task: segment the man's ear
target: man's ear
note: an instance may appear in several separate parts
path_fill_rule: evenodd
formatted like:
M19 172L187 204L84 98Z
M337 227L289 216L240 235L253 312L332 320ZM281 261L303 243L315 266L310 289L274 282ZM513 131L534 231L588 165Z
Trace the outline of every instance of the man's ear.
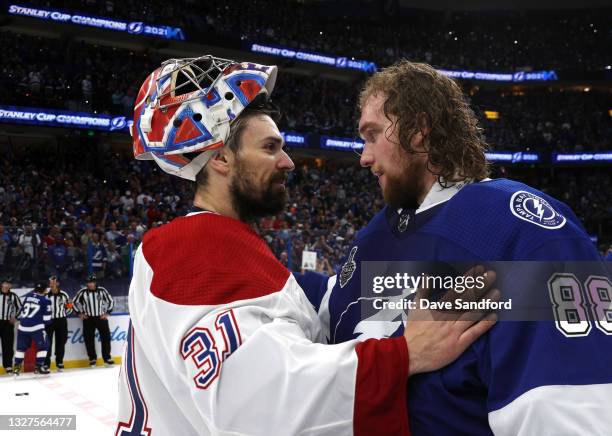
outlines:
M431 123L430 118L428 114L424 112L420 112L416 117L417 125L417 131L414 135L411 140L411 147L418 151L424 151L426 147L425 146L425 142L431 130Z
M418 128L422 136L424 137L428 136L431 130L431 120L430 115L424 112L420 112L417 116L417 122Z
M224 147L214 156L211 159L208 164L211 170L221 175L226 176L230 173L230 169L234 158L233 153L226 147Z

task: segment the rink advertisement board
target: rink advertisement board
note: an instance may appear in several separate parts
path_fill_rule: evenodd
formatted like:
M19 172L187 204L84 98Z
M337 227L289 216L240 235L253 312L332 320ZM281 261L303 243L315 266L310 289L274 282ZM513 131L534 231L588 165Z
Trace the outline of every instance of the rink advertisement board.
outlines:
M514 82L518 83L522 82L539 81L556 81L558 78L556 71L552 70L536 71L519 71L511 73L493 72L484 72L464 70L449 70L439 69L438 71L447 76L456 79L471 80L486 81L509 82Z
M326 65L337 68L359 70L369 73L373 73L377 71L376 63L363 60L358 60L353 57L337 56L307 51L304 51L286 47L267 44L252 43L249 48L251 52L297 60Z
M116 116L105 114L97 114L50 109L0 105L0 122L9 123L81 129L89 129L109 132L128 133L134 121L124 116ZM516 164L540 164L544 163L567 164L612 163L612 151L602 151L594 153L552 153L552 155L524 150L525 151L491 151L485 153L487 160L493 163ZM300 148L319 148L325 150L351 151L360 153L364 146L364 141L358 138L329 136L291 131L281 131L285 143L289 146Z
M597 162L608 163L612 162L612 151L603 151L595 153L553 153L553 163L557 164L570 163L574 164L577 163L592 163Z
M68 364L70 362L79 362L88 361L83 334L83 321L76 317L70 317L68 320L68 339L66 344L64 361ZM129 314L111 314L108 319L111 336L111 357L122 357L123 351L127 338L129 323ZM101 344L97 329L95 334L96 340L96 347L98 359L102 357L101 350ZM52 355L51 361L54 362Z
M0 106L0 122L16 123L33 125L87 129L91 129L107 131L117 131L126 130L131 126L132 121L123 116L117 116L57 110L37 108L8 106Z
M308 135L306 134L291 131L287 132L283 131L281 134L286 144L293 147L308 147Z
M364 141L360 139L352 138L346 138L326 136L320 136L320 148L325 149L329 149L345 151L352 151L359 152L363 150L364 145Z
M514 164L517 163L538 163L541 161L539 153L529 152L525 151L515 152L497 151L492 152L486 152L485 155L489 162L498 162Z
M64 362L67 368L88 365L88 358L85 346L83 331L83 321L76 316L69 316L67 320L68 322L68 337L65 348L65 353ZM112 313L108 318L111 337L111 356L114 358L121 357L127 340L127 336L130 318L128 313ZM99 363L102 357L100 339L97 329L95 333L97 354ZM31 288L13 288L12 290L21 298L33 289ZM54 363L54 357L52 354L50 362ZM17 328L15 328L15 336L17 333Z
M45 9L21 6L19 5L11 5L7 8L9 14L34 18L62 23L68 23L83 26L93 27L108 30L125 32L135 35L144 35L168 39L185 40L185 36L183 30L179 27L174 27L162 25L157 25L141 22L128 22L120 20L77 13L69 13L55 9Z
M64 362L67 368L71 367L88 366L88 356L86 350L83 333L83 321L77 317L68 317L68 337L65 350ZM108 319L111 336L111 355L113 358L122 357L124 348L126 343L129 324L129 314L125 313L123 314L111 314ZM98 361L102 358L101 349L101 345L98 331L96 330L95 336ZM54 355L51 355L51 362L54 363ZM15 328L15 336L17 333L17 328Z

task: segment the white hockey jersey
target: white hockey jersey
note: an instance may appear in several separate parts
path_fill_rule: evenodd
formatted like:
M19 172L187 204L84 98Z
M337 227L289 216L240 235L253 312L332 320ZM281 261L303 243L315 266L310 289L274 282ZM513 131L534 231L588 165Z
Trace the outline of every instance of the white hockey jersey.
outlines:
M323 346L316 313L292 275L275 258L263 240L246 224L224 216L203 212L188 215L147 233L136 255L129 299L131 324L120 375L120 400L116 435L352 435L408 435L406 388L408 373L408 351L403 337Z

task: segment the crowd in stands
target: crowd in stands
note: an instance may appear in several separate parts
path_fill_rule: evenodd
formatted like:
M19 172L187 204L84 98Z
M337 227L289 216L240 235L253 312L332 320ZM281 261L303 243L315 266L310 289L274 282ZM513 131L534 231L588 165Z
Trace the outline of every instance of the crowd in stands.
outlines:
M188 182L162 173L153 162L133 160L128 154L99 154L93 146L91 150L75 150L48 166L48 157L33 155L26 158L4 160L0 170L0 274L12 275L16 281L32 281L55 274L61 277L83 278L91 269L101 278L127 277L130 273L131 258L146 231L187 213L191 209L192 187ZM319 166L301 161L289 179L289 204L285 211L275 216L262 218L254 225L280 260L292 270L300 270L303 249L318 252L319 270L326 272L338 271L355 235L383 205L375 179L368 170L355 165L340 166L333 160ZM582 220L591 234L605 233L604 226L612 226L612 191L600 188L611 184L610 174L602 170L577 172L573 171L538 172L524 178L570 205Z
M146 2L124 1L64 0L60 1L32 0L31 4L43 7L59 8L132 21L181 26L189 40L236 47L245 45L247 41L269 43L307 50L371 60L382 66L387 65L400 57L427 62L439 67L511 71L524 68L543 69L601 70L612 63L612 54L608 48L610 8L551 11L490 11L431 11L400 8L398 2L358 2L338 1L305 2L297 0L277 0L272 8L266 0L224 0L213 2L198 2L194 0L180 0L171 2L156 0Z
M192 187L186 182L161 172L154 163L133 160L128 156L111 155L101 156L81 150L73 156L47 167L45 158L33 156L25 159L4 160L0 175L0 271L25 280L56 274L60 276L83 277L91 263L94 272L103 277L119 277L129 274L131 253L136 249L145 231L188 213L191 207ZM286 211L275 217L267 217L255 224L280 259L293 269L299 269L303 249L316 250L334 268L354 235L382 204L376 192L374 179L368 171L356 167L319 169L300 166L290 177L290 204Z
M345 2L282 0L271 5L263 0L202 2L194 0L159 1L32 0L27 4L135 21L181 26L190 41L244 49L249 40L376 61L382 67L402 57L440 67L492 71L511 71L524 68L599 71L612 63L612 52L608 48L610 9L548 12L447 12L397 9L396 2L366 2L347 9ZM79 149L50 164L47 156L13 157L8 149L0 163L0 272L28 282L54 274L81 279L91 268L102 278L129 277L132 255L145 232L189 211L193 189L188 183L160 172L153 162L137 162L128 156L99 152L94 143L88 150ZM80 41L66 35L55 38L20 34L1 28L0 104L131 116L137 92L144 79L167 55L145 50L137 51ZM278 258L292 270L300 270L303 250L317 251L320 271L337 272L356 232L383 206L375 180L369 171L328 161L321 166L303 163L289 176L290 200L287 210L274 217L265 217L255 224ZM480 120L488 143L498 150L574 151L610 149L612 135L611 92L583 87L564 90L546 87L493 89L463 82L471 105ZM355 136L356 102L363 78L347 76L345 81L322 77L280 73L273 99L282 112L279 124L282 130L348 136ZM569 204L585 224L588 231L609 243L612 212L612 181L608 170L542 171L527 181Z
M566 152L610 149L612 134L612 117L608 112L612 102L612 92L593 92L588 87L586 93L583 88L578 91L569 91L541 89L532 89L525 92L503 92L479 91L471 97L471 103L479 118L488 143L494 148L503 150L520 149L529 149L544 152ZM488 119L484 111L493 111L499 114L499 119Z
M72 41L66 41L0 32L4 61L0 69L0 103L21 106L59 108L79 111L131 116L135 98L142 81L162 60L158 55ZM507 150L518 149L579 151L609 148L612 135L612 118L609 113L611 93L593 90L589 92L577 91L562 92L541 88L527 92L473 91L476 87L471 87L471 104L485 128L486 138L493 148ZM273 98L281 110L280 127L285 130L345 136L355 136L356 99L362 82L350 83L318 77L310 77L293 74L280 74ZM499 119L491 120L486 118L485 111L499 112Z

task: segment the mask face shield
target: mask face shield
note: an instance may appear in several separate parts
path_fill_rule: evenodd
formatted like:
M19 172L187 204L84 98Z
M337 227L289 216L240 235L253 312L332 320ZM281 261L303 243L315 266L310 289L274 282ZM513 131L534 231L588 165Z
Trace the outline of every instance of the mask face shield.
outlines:
M224 145L229 133L230 124L242 111L258 97L269 98L276 80L277 67L235 62L210 56L196 58L172 59L166 61L146 79L140 90L134 110L134 121L132 132L135 158L143 160L155 160L164 172L195 181L195 176L214 154Z

